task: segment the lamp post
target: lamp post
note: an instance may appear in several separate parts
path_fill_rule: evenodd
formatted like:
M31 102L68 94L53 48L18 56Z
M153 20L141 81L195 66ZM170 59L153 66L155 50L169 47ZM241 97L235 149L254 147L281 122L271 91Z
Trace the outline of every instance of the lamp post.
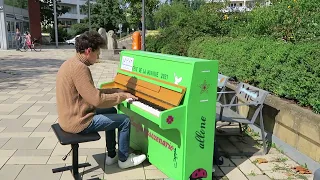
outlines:
M55 38L56 48L58 48L58 33L57 22L57 18L56 5L56 1L58 0L53 0L53 4L54 8L53 6L54 10L54 19L55 33Z
M90 0L88 0L88 13L89 25L89 29L91 32L91 14L90 16L91 13Z
M145 50L145 0L142 0L142 44L141 48L144 52Z

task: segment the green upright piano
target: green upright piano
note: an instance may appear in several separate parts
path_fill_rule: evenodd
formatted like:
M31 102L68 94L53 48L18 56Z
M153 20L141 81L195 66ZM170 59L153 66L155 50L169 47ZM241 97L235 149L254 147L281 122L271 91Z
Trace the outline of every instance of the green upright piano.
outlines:
M100 89L109 88L119 88L130 92L140 99L136 101L127 100L118 105L118 111L127 115L131 118L131 128L130 146L135 150L141 151L146 154L149 162L155 166L170 178L176 180L212 180L214 143L215 126L218 65L218 61L214 60L208 60L171 55L141 51L126 50L121 52L119 68L113 81L100 84Z

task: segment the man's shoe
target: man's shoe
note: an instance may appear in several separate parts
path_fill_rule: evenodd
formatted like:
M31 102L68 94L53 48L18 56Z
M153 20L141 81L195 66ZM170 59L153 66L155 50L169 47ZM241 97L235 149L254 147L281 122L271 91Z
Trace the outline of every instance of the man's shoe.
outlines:
M106 165L110 165L114 164L118 161L118 157L117 153L116 156L112 158L107 155L109 154L106 154L106 158L105 163Z
M141 155L130 154L128 158L125 162L123 162L119 160L118 159L118 164L121 169L124 169L136 166L140 164L146 159L146 155L143 154Z

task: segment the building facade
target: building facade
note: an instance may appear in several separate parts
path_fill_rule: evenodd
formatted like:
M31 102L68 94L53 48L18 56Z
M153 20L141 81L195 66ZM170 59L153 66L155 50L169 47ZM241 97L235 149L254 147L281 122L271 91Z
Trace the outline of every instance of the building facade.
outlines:
M59 26L60 24L66 28L70 28L71 25L78 23L82 22L80 21L87 17L86 12L85 14L82 10L82 6L84 6L88 0L60 0L59 5L62 6L70 8L68 9L70 10L66 13L58 17Z
M34 0L10 0L8 1L4 0L0 0L0 49L4 49L4 50L16 48L15 37L15 32L18 27L22 35L24 32L30 32L33 37L37 38L41 37L40 13L40 7L39 3ZM33 11L28 11L28 8L33 9Z

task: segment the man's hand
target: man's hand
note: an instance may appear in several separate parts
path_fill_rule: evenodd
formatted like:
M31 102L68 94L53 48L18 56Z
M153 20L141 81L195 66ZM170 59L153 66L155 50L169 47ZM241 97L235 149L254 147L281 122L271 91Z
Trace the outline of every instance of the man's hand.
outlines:
M116 91L116 93L125 93L127 91L120 89L115 89Z
M126 99L137 100L138 100L138 97L135 96L129 93L123 93L126 95Z

